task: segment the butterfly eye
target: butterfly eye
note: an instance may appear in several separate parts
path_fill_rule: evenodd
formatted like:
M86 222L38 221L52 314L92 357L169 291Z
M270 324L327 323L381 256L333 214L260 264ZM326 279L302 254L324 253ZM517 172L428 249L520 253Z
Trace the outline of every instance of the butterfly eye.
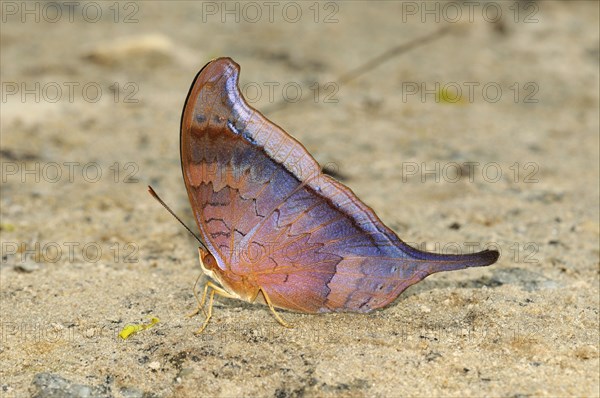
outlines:
M207 269L213 270L217 268L219 268L218 267L217 263L213 255L209 253L206 253L202 261L204 265Z

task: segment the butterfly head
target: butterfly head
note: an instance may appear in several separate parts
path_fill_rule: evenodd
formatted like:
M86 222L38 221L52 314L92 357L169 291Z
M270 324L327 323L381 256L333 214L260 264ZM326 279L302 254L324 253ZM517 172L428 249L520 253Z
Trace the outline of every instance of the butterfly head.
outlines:
M219 268L216 260L213 255L209 252L200 247L199 249L199 253L200 261L202 267L205 271L213 271L213 272Z

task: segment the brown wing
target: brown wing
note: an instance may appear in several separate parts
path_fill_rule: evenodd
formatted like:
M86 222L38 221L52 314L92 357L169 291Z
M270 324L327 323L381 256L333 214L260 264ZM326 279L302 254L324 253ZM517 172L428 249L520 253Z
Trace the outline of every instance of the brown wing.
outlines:
M405 244L377 218L373 211L359 200L350 189L321 172L319 165L300 143L246 104L238 89L239 66L227 57L210 62L197 76L188 96L182 117L181 142L182 165L185 183L202 237L215 257L223 277L244 281L246 290L262 288L270 297L275 306L305 312L352 311L367 311L389 304L406 288L435 272L487 265L496 261L499 253L491 251L457 256L421 252Z

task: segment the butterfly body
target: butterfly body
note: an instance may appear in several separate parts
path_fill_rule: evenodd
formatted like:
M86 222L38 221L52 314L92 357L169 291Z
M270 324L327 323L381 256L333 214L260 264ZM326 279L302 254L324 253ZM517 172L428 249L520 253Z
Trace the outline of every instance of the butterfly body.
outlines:
M229 58L221 58L208 63L197 76L188 95L181 120L181 154L183 175L189 198L206 250L200 249L200 259L204 272L219 284L229 296L252 302L262 299L274 307L305 313L336 312L340 311L365 312L388 305L406 288L435 272L489 265L497 260L498 252L488 251L465 255L444 255L419 251L407 245L382 223L372 210L358 199L350 189L322 172L318 164L301 144L246 103L238 88L239 66Z

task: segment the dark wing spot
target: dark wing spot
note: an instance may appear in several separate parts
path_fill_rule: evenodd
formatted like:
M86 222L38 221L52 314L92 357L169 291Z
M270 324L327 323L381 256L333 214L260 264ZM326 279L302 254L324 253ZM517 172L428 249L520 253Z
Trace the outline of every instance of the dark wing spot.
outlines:
M250 132L246 131L245 131L242 133L242 137L249 142L254 145L257 145L257 141L252 136Z
M223 231L219 231L219 232L210 233L210 234L213 239L215 239L220 236L230 237L230 233L228 232Z
M222 207L230 205L230 203L228 202L222 202L210 201L212 202L207 202L207 205L213 207Z
M371 297L369 297L357 307L360 309L363 309L363 307L367 306L367 305L371 299Z

